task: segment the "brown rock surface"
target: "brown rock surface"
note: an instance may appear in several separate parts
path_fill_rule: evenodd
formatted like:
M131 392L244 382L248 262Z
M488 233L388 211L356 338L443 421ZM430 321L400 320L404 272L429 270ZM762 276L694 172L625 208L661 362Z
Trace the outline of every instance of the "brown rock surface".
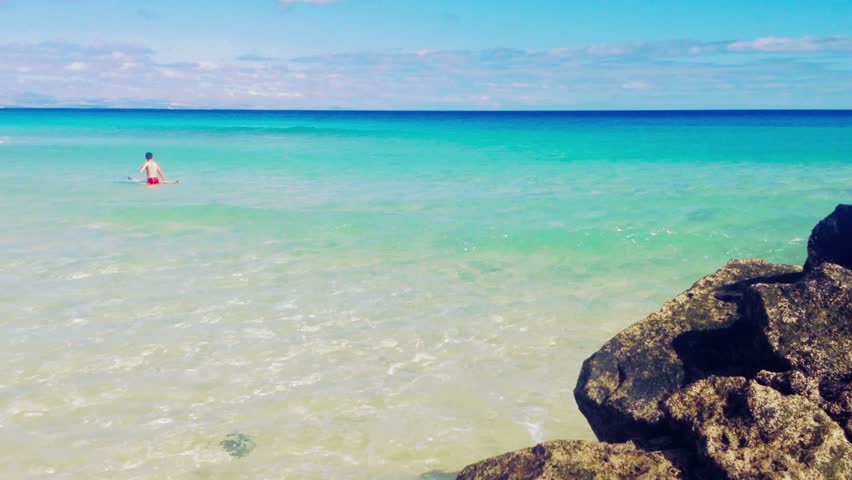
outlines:
M458 476L457 480L601 480L608 479L636 480L679 479L684 478L682 471L685 460L684 453L679 451L657 452L648 452L637 449L632 443L613 444L579 441L553 441L543 443L533 447L497 456L466 467Z
M819 379L812 377L808 377L800 371L793 370L786 372L771 372L763 371L758 373L756 381L762 385L768 386L784 394L794 394L806 398L823 410L843 428L849 440L852 441L852 384L849 380L843 381L824 381L820 383Z
M823 263L813 269L799 281L791 284L756 284L750 287L744 302L750 318L757 322L759 328L775 355L789 364L791 368L804 372L808 376L833 379L845 378L852 374L852 271L831 263Z
M760 335L764 337L774 355L789 366L792 371L777 374L763 373L758 380L783 392L807 396L843 427L848 437L852 440L852 271L831 263L824 263L815 267L798 282L786 285L775 284L771 285L757 284L750 287L744 303L749 315L758 325Z
M574 393L579 407L600 440L614 442L645 440L656 435L665 435L668 429L659 403L689 381L715 374L754 374L766 365L749 357L755 352L751 345L741 343L754 338L733 327L740 317L736 304L726 300L736 300L749 282L784 280L800 271L799 267L771 264L757 260L734 260L713 274L703 278L644 320L625 329L584 362Z
M700 451L718 470L721 477L733 479L826 479L847 480L852 478L852 446L847 440L841 428L820 409L806 398L795 395L786 396L777 391L741 377L710 377L693 384L674 394L665 404L667 412L684 430L686 437L691 439Z

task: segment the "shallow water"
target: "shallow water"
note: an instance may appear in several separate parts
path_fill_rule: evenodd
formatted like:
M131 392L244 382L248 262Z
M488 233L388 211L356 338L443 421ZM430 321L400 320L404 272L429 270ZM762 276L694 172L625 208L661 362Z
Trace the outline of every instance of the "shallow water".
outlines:
M0 478L270 478L445 479L472 461L551 438L593 438L571 394L581 362L610 337L731 258L756 257L775 262L802 263L811 227L837 204L852 198L852 112L770 112L525 114L316 112L46 111L0 110L0 203L8 207L0 243L0 415ZM183 183L150 187L121 181L137 169L145 151L152 150L168 175ZM233 458L221 442L236 432L248 436L255 448Z

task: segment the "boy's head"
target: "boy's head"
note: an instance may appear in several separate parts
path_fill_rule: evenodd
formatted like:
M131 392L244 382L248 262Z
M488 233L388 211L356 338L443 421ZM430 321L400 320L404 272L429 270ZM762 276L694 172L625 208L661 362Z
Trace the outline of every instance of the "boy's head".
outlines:
M148 151L145 155L145 157L147 160L151 160L153 158L153 154L149 152Z

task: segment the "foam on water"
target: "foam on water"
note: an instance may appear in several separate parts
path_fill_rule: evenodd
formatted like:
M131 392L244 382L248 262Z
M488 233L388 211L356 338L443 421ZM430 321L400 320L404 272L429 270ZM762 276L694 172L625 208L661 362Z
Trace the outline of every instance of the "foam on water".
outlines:
M0 382L0 477L33 478L445 478L474 460L548 439L593 437L573 402L572 390L582 360L613 335L730 258L752 256L778 262L802 263L810 227L851 193L852 113L652 114L446 114L179 112L40 112L0 111L0 130L16 139L1 146L0 202L10 207L0 242L0 357L6 373ZM146 150L153 150L177 186L150 187L116 182L134 172ZM240 459L229 454L221 442L243 435L255 446Z

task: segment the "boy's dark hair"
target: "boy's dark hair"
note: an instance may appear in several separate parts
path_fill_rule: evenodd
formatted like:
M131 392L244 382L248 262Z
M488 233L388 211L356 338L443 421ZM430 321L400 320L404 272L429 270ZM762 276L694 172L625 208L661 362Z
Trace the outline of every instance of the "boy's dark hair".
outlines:
M148 151L145 155L145 157L148 161L149 160L153 158L153 154L149 152Z

